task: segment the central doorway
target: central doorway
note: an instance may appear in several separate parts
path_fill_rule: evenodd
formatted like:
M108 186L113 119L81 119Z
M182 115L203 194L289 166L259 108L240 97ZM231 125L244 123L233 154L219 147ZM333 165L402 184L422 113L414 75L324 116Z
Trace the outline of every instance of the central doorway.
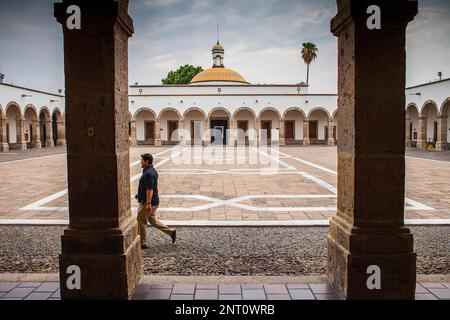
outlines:
M211 144L218 145L226 145L227 141L226 133L228 128L228 120L220 119L210 120L211 136Z

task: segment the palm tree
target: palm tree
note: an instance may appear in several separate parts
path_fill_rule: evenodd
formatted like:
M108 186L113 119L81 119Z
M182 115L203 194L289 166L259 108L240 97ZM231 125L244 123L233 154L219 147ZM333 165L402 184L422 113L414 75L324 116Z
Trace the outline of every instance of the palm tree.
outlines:
M311 62L317 58L318 49L315 44L310 42L302 43L302 47L301 54L304 61L307 65L307 84L309 84L309 67Z

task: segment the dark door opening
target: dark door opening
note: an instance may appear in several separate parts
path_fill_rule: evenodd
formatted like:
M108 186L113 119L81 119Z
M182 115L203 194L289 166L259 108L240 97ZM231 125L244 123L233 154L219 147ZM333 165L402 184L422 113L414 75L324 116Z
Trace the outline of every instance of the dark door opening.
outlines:
M268 120L270 121L261 121L261 129L263 130L261 134L263 137L265 133L266 134L267 140L267 145L271 145L271 137L272 121Z
M154 144L155 130L155 128L154 121L145 121L145 142L149 144Z
M174 133L178 128L178 121L168 121L168 135L167 140L169 143L173 143L177 141L177 139L174 135Z
M248 121L246 120L244 121L239 121L237 122L238 134L237 133L238 139L238 144L243 144L247 145L249 144L247 132L248 130Z
M210 122L211 134L211 144L220 145L226 145L227 141L226 137L226 133L228 128L228 120L222 120L216 119L218 120L211 120Z
M318 138L318 121L316 120L314 121L309 121L309 137L311 142L316 142Z
M293 142L295 139L294 135L295 131L295 122L293 121L285 121L285 142Z

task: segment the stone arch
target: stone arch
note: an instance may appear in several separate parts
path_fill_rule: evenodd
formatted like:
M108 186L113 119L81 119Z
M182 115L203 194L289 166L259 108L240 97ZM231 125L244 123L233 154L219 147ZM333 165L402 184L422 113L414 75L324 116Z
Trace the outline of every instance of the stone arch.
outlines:
M232 116L230 112L230 111L223 107L214 107L208 114L207 118L210 119L212 114L217 111L223 111L227 114L230 119L232 118Z
M45 118L45 120L50 120L51 118L51 113L49 109L47 108L49 107L44 106L40 108L39 112L39 116L40 118L41 114L43 114Z
M286 115L290 112L293 111L297 111L301 113L304 119L305 118L306 120L306 116L303 110L299 107L290 107L283 113L282 118L282 120L285 120Z
M59 120L62 120L62 113L58 107L54 108L52 115L53 116L57 116L55 117Z
M0 103L0 119L5 117L5 113L4 113L2 105Z
M52 133L53 141L54 145L56 145L60 146L65 145L65 133L64 124L61 111L58 107L53 108L52 117Z
M21 117L23 117L22 111L19 105L19 104L14 101L12 101L8 103L5 109L5 115L7 115L9 109L12 108L16 108Z
M153 114L154 118L157 119L157 116L156 112L151 109L147 107L144 107L140 108L136 111L132 117L129 118L133 118L136 119L137 115L142 111L147 111Z
M408 113L408 111L412 108L414 108L418 115L419 115L419 109L417 105L418 104L413 103L409 103L406 108L406 113Z
M435 109L437 115L439 113L439 109L436 103L432 100L428 100L423 104L421 109L420 112L420 116L424 116L424 112L427 107L429 106L433 106Z
M248 107L240 107L234 111L232 115L232 119L236 119L236 115L241 111L249 111L253 116L255 120L257 118L257 116L254 110Z
M339 116L338 109L336 109L333 113L331 119L332 121L337 122L337 120Z
M447 117L450 116L448 113L450 110L450 97L445 100L444 101L441 106L440 110L439 115L443 116L447 115ZM447 109L447 113L445 113L445 109Z
M157 119L160 120L163 114L168 111L172 111L176 113L177 114L179 119L181 120L183 118L180 112L176 109L172 107L167 107L163 109L159 112Z
M38 114L37 110L33 104L29 104L25 107L24 112L24 117L27 114L28 110L32 110L32 112L33 112L36 119L38 119Z
M258 114L258 115L257 119L261 119L261 115L265 112L267 111L271 111L275 112L278 116L278 120L281 120L281 115L280 113L276 108L272 107L266 107L262 109Z
M328 121L332 119L332 118L328 110L322 107L316 107L309 111L309 112L306 119L309 121L312 114L313 113L316 111L322 111L327 115Z
M206 112L202 109L198 107L192 107L188 108L183 114L182 120L186 119L187 114L192 111L196 111L200 112L203 116L204 119L208 118L207 117Z

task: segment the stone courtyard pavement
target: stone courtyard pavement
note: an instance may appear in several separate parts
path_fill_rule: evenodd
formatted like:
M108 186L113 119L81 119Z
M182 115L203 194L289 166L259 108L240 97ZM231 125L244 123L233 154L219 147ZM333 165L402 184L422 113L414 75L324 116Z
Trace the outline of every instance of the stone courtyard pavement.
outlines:
M245 226L304 225L326 225L336 209L336 174L337 160L336 147L317 146L258 149L250 147L242 154L228 154L220 148L195 150L189 147L167 147L135 147L130 149L130 171L132 196L136 191L141 170L139 164L140 154L147 152L155 154L155 164L160 175L159 187L161 196L159 215L169 225ZM0 153L0 224L66 224L68 218L66 157L63 148L42 148L44 149ZM450 224L450 153L425 152L417 150L408 150L406 161L406 195L405 216L408 224ZM259 162L255 164L250 161L256 155ZM138 205L132 197L133 209Z

